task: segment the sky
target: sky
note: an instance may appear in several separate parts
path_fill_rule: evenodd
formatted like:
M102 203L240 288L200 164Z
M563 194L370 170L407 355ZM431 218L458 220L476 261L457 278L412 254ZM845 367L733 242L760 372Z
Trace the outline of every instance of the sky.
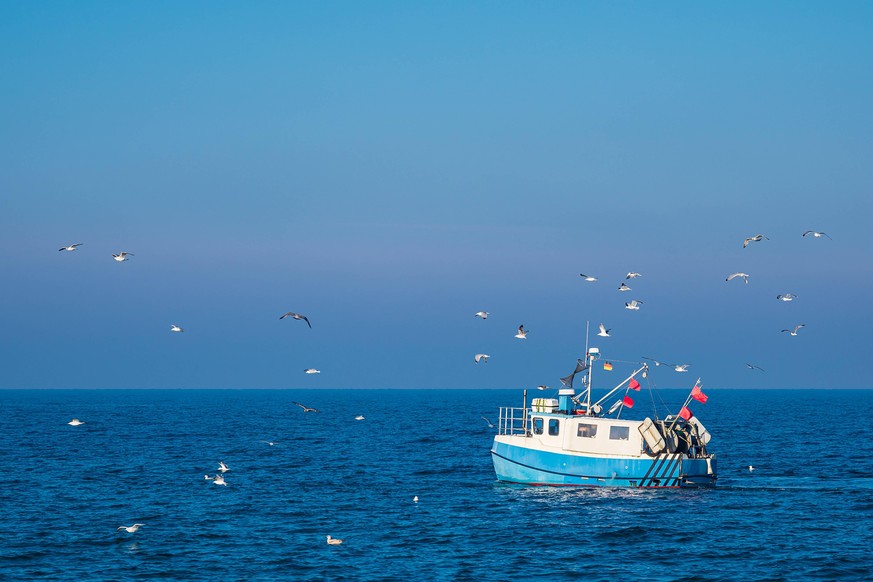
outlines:
M6 2L0 12L0 388L530 388L544 383L555 388L584 352L587 332L616 370L595 375L595 385L610 388L644 357L691 365L687 374L655 368L649 379L662 388L690 387L699 375L706 388L870 388L868 361L873 248L868 232L873 151L873 4L862 2L95 2ZM640 272L627 293L616 290L628 271ZM313 326L278 317L288 311L306 314ZM800 236L809 229L827 232L833 240ZM744 238L760 233L770 238L742 248ZM749 283L724 278L737 270L750 274ZM601 321L612 330L608 339L594 336ZM520 323L530 330L527 340L513 338ZM644 302L639 312L624 309L631 298ZM120 250L134 253L128 262L111 260ZM487 364L472 362L478 352L492 356ZM787 304L775 296L791 292L799 297ZM794 338L780 330L806 324ZM75 253L56 249L83 242Z

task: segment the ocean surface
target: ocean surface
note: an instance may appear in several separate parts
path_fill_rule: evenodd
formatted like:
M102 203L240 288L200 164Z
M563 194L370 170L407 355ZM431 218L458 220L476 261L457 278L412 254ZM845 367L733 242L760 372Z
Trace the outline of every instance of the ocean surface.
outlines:
M719 480L717 489L646 491L528 487L496 483L489 453L493 433L481 416L496 420L498 406L520 406L522 391L304 390L0 390L0 579L353 580L873 580L873 390L798 391L707 390L710 402L691 407L714 436L709 449L718 454ZM203 478L215 474L220 460L230 467L225 488ZM665 401L677 408L688 391L659 391ZM639 419L651 413L644 391L630 417ZM116 531L135 522L146 524L135 534ZM342 546L327 546L327 534L346 540ZM294 400L322 410L305 414ZM77 427L66 425L75 416L86 423Z

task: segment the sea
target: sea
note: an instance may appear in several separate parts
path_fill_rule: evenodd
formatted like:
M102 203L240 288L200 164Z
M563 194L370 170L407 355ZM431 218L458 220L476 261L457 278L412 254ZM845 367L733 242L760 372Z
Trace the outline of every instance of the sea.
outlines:
M495 430L482 417L496 422L498 407L522 405L522 390L4 390L0 391L0 580L589 580L873 580L873 390L708 390L709 402L690 406L713 435L709 450L718 454L718 485L715 489L677 490L527 487L496 482L489 452ZM661 390L656 402L677 411L688 391ZM653 414L643 391L629 418ZM211 481L221 460L229 466L224 487ZM343 545L327 545L326 535L344 540ZM116 528L143 523L133 534ZM294 401L320 410L306 413ZM67 425L74 416L85 424Z

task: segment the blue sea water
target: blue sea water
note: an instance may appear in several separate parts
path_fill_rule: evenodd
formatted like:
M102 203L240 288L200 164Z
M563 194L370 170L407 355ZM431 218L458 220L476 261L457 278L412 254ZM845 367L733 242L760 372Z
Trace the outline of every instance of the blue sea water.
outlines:
M873 391L709 391L710 402L691 406L714 435L709 448L720 457L717 489L651 491L528 487L496 483L489 454L493 432L480 417L495 417L498 406L520 406L521 391L312 390L308 391L220 390L1 390L2 422L0 434L0 578L12 580L43 579L127 580L139 578L257 580L517 580L521 579L650 580L860 580L873 578L873 430ZM225 488L203 479L214 474L220 460L230 465ZM679 404L687 392L661 391L668 403ZM115 530L136 521L146 524L134 535ZM303 413L294 400L319 408L322 413ZM327 546L327 534L346 540L342 546ZM76 428L65 424L75 416L87 423ZM648 413L638 397L638 417Z

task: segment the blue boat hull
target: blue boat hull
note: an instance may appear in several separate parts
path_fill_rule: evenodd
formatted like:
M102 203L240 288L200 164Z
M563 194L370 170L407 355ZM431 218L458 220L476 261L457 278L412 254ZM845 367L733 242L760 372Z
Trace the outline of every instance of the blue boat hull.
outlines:
M498 480L515 483L533 485L649 488L658 487L710 487L716 485L716 461L714 455L708 459L690 459L681 454L664 454L657 457L598 457L562 452L552 452L513 445L495 440L491 453Z

